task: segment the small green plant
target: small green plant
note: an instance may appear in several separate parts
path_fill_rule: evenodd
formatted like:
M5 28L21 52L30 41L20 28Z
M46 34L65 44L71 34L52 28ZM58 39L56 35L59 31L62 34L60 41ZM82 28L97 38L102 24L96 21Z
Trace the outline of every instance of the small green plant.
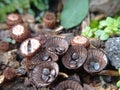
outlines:
M120 90L120 79L116 84L116 85L119 89L117 90ZM120 67L118 70L119 75L120 77Z
M86 26L86 31L81 34L90 38L99 38L101 40L106 40L111 36L117 35L120 36L120 17L115 18L109 17L106 18L106 19L99 22L99 24L96 24L96 28L94 25L87 27Z
M33 8L37 8L36 9L41 11L49 9L48 8L48 0L1 0L0 3L0 22L4 22L6 17L8 13L17 12L21 14L25 13L29 13L33 15L35 15L35 12Z

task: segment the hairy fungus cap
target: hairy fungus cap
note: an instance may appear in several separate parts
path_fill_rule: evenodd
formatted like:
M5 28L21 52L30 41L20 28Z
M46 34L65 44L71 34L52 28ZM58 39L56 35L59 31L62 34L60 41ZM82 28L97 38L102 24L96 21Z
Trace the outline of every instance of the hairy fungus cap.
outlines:
M3 72L3 74L7 80L12 80L14 77L15 79L16 73L14 68L7 67L9 68L6 68Z
M89 49L88 52L88 56L86 61L84 65L84 69L89 73L94 73L99 72L105 68L108 62L107 57L101 50L97 49Z
M46 27L50 28L54 28L56 24L56 17L54 13L50 12L46 12L43 18L43 21Z
M77 46L81 46L88 47L89 45L89 39L83 36L76 36L72 38L71 41L71 45L72 45L75 46L73 45Z
M33 69L35 66L37 62L29 59L28 58L24 58L21 63L22 67L26 70L28 71L29 70Z
M9 50L10 46L8 42L2 41L0 41L0 50L5 51Z
M72 80L66 80L61 82L56 86L55 90L83 90L83 89L79 82Z
M46 46L47 50L54 53L58 55L62 55L63 54L67 51L68 47L69 46L67 41L65 39L58 37L53 37L49 39L46 41Z
M47 62L42 64L36 65L36 66L33 70L31 75L32 81L37 87L41 87L46 86L53 82L58 75L59 71L59 68L57 63L53 62Z
M23 23L22 17L18 14L12 13L13 14L9 14L6 19L6 22L9 27L11 27L17 24Z
M41 43L39 42L40 41L34 38L30 38L26 40L21 43L20 50L21 54L26 57L30 57L34 55L35 53L36 55L36 52L40 49L41 45Z
M73 46L71 47L70 47L64 56L63 55L62 62L63 64L66 68L71 69L76 69L82 66L85 61L87 57L87 52L86 48L77 46Z
M12 26L11 33L11 37L18 42L21 42L30 37L30 32L27 27L22 24L19 24L15 25L13 28Z

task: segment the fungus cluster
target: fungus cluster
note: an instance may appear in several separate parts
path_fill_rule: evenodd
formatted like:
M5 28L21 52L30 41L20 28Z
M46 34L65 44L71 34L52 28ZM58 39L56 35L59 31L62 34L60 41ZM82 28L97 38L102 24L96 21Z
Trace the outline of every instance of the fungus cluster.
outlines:
M64 38L53 36L55 37L49 37L44 44L41 44L39 40L35 38L34 39L32 38L25 40L22 44L21 42L20 50L22 54L26 59L25 59L21 62L23 67L30 73L28 73L29 75L30 81L36 85L36 87L42 87L50 85L57 77L61 68L59 68L59 62L61 62L64 67L65 68L69 70L79 70L79 68L83 66L84 70L85 70L89 73L95 73L99 72L105 68L107 64L107 59L106 55L102 51L98 49L94 49L90 48L90 44L89 40L85 37L82 36L76 36L71 39L71 41L74 40L75 42L80 43L80 45L76 44L73 45L73 43L68 44L68 40L67 42ZM75 86L72 84L79 83L72 81L70 81L73 86L70 85L70 88L81 88L81 86ZM77 38L79 37L79 40L77 39L73 39L77 37ZM85 40L80 40L80 39L84 39ZM59 84L62 85L64 84ZM56 88L58 88L57 86ZM62 90L61 88L60 90Z
M30 37L30 31L29 31L27 26L25 25L24 24L24 23L21 16L19 14L11 13L13 14L9 14L6 19L6 23L8 26L9 28L10 26L10 32L12 39L17 40L15 41L20 43L26 39Z
M85 37L81 35L70 38L70 43L69 45L68 41L63 38L55 36L55 35L40 34L36 36L32 36L27 26L24 25L22 19L19 15L15 14L11 14L7 16L6 24L10 26L11 30L11 37L18 42L19 46L19 54L22 58L21 65L19 69L17 69L17 74L14 69L10 68L6 69L4 72L5 78L10 80L15 77L16 77L18 72L23 75L28 77L28 81L30 82L30 85L34 85L38 88L45 87L54 83L59 76L59 72L63 70L64 69L81 72L80 68L84 67L82 68L88 73L95 73L99 72L105 68L108 62L107 57L105 53L99 49L95 48L91 48L91 45L97 47L97 46L101 47L102 46L100 42L96 44ZM73 80L67 80L60 82L56 87L55 85L55 90L82 90L83 88L79 81ZM56 18L54 14L52 13L46 13L43 19L45 25L49 28L53 28L56 23ZM7 45L7 43L4 43L4 45L0 45L0 50L1 48L7 50L2 46ZM11 74L11 75L8 74L12 73Z

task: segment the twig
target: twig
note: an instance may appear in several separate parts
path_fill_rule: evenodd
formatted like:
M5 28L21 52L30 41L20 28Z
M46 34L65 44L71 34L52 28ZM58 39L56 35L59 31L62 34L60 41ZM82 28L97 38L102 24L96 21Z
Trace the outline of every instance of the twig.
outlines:
M100 20L104 18L105 16L105 14L99 14L101 15L97 15L94 19L96 20Z
M63 30L65 28L63 26L59 26L58 28L53 31L58 32L59 32Z
M115 76L119 76L119 75L118 71L112 70L104 70L100 72L99 71L98 75L104 75Z
M60 72L59 71L59 75L65 77L63 78L68 78L69 77L66 73Z

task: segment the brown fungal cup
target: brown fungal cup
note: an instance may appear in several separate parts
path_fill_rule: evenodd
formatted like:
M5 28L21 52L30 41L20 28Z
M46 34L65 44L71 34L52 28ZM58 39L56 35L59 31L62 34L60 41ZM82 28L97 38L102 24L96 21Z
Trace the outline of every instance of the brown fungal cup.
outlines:
M24 58L21 63L22 67L23 67L27 70L29 70L33 69L36 65L44 63L50 61L57 61L58 60L58 56L55 54L51 52L45 50L44 52L43 50L39 52L29 59L30 58Z
M40 34L34 37L34 38L39 40L43 46L47 40L47 35L45 33L41 33L43 34Z
M43 21L46 27L49 28L54 28L56 24L56 17L54 13L50 12L46 12L43 18Z
M83 89L79 82L72 80L66 80L61 82L56 86L55 90L83 90Z
M58 57L55 53L47 51L48 50L43 50L41 51L35 55L30 59L33 61L37 61L35 62L41 63L49 61L57 61L58 59Z
M0 41L0 50L5 51L9 50L10 46L8 42L2 41Z
M58 55L62 55L63 54L67 51L68 47L69 46L67 41L65 39L58 37L53 37L49 39L46 41L46 46L47 50L54 53Z
M18 14L12 13L13 14L9 14L6 19L6 24L10 27L11 27L17 24L23 23L22 17Z
M96 90L95 87L91 86L93 85L83 84L83 90Z
M72 38L70 43L71 43L72 46L81 46L88 47L89 45L89 39L87 37L81 36L76 36Z
M90 38L89 41L90 41L90 45L95 46L93 47L99 48L104 47L104 42L99 39L95 38Z
M7 67L3 72L3 74L7 80L11 80L16 77L16 73L14 68Z
M20 50L21 54L25 57L31 57L36 54L39 49L40 49L41 45L40 41L34 38L29 38L27 39L21 43Z
M47 63L40 64L36 66L33 70L31 75L32 81L37 87L41 87L46 86L53 82L54 81L58 74L59 70L58 64L54 62L45 62Z
M66 68L71 69L76 69L82 66L85 61L87 57L87 52L86 48L77 46L72 46L74 47L70 47L64 56L63 55L62 62L63 64Z
M29 70L33 69L35 66L37 62L26 58L24 58L21 63L22 67L26 70L28 71Z
M105 68L108 62L107 57L103 52L97 49L89 49L88 52L88 56L86 61L84 65L84 69L89 73L94 73L99 72Z
M19 24L15 25L13 28L12 26L11 33L11 37L15 40L17 41L15 42L21 42L30 37L30 32L26 26L22 24Z
M28 23L34 23L35 21L35 19L33 15L27 13L27 14L22 15L23 22Z

